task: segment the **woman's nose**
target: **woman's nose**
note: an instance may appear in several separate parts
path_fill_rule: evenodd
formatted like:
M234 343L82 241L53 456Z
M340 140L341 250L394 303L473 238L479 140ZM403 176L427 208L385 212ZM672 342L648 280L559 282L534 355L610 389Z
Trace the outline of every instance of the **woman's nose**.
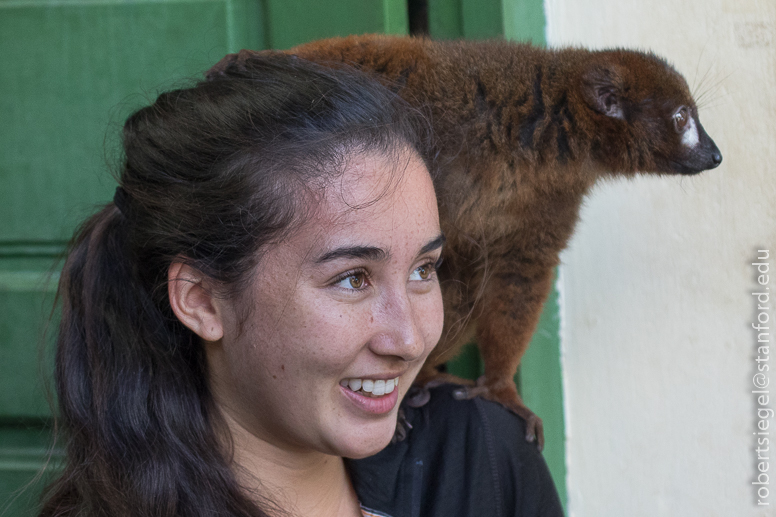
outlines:
M370 342L370 347L374 353L381 355L391 355L400 357L406 361L413 361L422 356L425 350L424 338L420 328L421 316L415 308L410 298L406 292L391 292L385 294L384 298L375 310L374 318L375 326L375 332Z

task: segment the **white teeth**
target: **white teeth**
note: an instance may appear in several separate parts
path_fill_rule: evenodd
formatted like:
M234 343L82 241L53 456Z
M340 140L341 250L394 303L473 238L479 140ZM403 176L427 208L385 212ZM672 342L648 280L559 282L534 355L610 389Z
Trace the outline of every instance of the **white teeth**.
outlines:
M399 377L398 376L393 379L385 380L377 380L353 378L349 379L343 379L339 382L341 386L346 387L355 392L361 391L362 394L366 394L377 397L392 393L394 389L398 387L399 381Z
M362 387L361 385L362 390L369 393L373 392L374 385L374 381L367 379L366 379L362 381Z
M373 386L372 394L376 396L381 396L385 394L386 392L386 381L384 380L376 380L374 383L374 388Z
M394 379L391 379L385 382L385 394L387 394L391 393L394 389L394 385L395 381Z

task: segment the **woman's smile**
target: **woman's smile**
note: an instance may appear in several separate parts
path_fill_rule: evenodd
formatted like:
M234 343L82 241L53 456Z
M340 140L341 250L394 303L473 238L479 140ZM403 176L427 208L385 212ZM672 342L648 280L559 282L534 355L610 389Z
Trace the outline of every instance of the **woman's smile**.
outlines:
M349 388L351 391L374 397L382 396L393 392L394 388L398 386L399 380L398 374L396 377L389 377L388 379L380 378L359 378L343 379L340 383L341 386Z
M356 406L368 413L377 414L383 414L389 412L397 405L399 390L394 388L394 384L399 378L386 380L382 380L372 381L368 379L363 380L355 379L348 381L345 385L341 384L342 391ZM359 389L354 389L349 386L349 383L354 381L360 384Z

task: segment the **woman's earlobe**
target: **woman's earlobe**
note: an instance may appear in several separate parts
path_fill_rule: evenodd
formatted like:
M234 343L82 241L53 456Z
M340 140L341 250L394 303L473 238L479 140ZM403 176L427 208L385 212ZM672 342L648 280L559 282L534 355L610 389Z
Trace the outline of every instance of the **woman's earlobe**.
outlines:
M218 302L207 285L207 277L195 268L180 262L173 262L168 269L168 296L172 310L181 323L191 330L205 341L219 341L223 336L223 323Z

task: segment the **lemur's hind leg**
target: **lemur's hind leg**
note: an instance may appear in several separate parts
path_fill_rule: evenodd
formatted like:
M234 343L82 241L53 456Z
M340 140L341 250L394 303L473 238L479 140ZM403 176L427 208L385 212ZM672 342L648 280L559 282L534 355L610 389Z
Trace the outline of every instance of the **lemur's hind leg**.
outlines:
M526 421L526 440L530 442L536 441L540 451L544 445L543 422L525 404L517 391L513 378L535 330L543 307L552 285L552 267L530 278L520 275L494 275L484 297L477 321L477 342L484 363L485 375L478 380L476 387L463 387L455 394L462 399L478 396L500 403L521 417Z

